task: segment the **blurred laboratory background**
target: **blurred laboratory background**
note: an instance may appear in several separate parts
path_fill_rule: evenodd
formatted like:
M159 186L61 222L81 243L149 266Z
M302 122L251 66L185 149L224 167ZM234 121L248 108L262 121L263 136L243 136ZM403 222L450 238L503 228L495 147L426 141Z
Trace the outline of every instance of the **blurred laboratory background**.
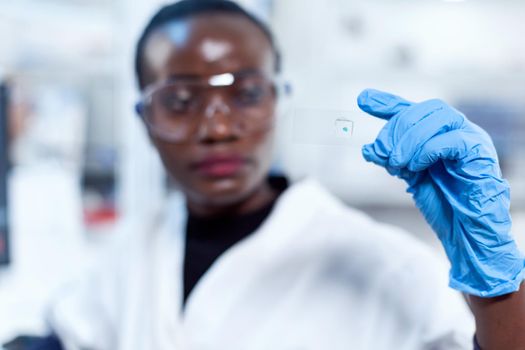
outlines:
M165 0L0 0L0 344L19 334L44 334L46 306L64 283L82 274L85 268L99 256L120 223L128 218L145 218L159 210L167 193L166 176L134 111L134 103L139 96L133 74L133 53L138 35L149 18ZM443 254L437 241L414 207L403 183L362 159L359 145L372 141L382 125L382 121L356 122L355 130L356 146L346 147L296 144L291 141L290 109L294 107L349 111L356 110L356 97L362 89L369 87L390 91L416 101L439 97L462 111L491 134L498 150L504 175L511 183L514 232L521 244L525 230L525 40L525 2L521 0L321 0L241 0L244 4L272 26L284 55L284 76L293 86L293 94L280 115L280 130L274 166L294 180L307 176L315 177L346 202L362 209L378 219L402 226Z

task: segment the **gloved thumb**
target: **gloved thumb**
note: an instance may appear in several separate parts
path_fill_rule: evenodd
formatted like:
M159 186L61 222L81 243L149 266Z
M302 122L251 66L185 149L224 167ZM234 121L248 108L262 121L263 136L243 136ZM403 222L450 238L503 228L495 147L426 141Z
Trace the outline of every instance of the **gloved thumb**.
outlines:
M366 89L360 93L357 100L358 106L367 113L383 119L388 120L393 116L411 106L413 103L406 100L398 96L388 93L373 89Z
M377 165L381 166L386 167L388 163L388 157L385 153L385 151L379 148L377 144L367 144L362 147L362 154L364 158L367 162L371 162L376 164Z

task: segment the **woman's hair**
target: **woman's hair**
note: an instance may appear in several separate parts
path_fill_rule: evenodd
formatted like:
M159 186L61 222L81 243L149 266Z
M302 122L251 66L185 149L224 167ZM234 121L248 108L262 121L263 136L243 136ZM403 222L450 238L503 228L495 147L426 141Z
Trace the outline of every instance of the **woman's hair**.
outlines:
M234 2L226 0L181 0L161 8L151 19L142 33L137 44L135 55L135 71L140 89L144 88L145 84L143 73L144 71L144 61L143 54L145 45L152 32L166 24L175 21L206 13L219 13L236 14L242 16L260 28L269 41L273 49L275 58L275 69L278 73L281 68L281 57L272 33L268 26Z

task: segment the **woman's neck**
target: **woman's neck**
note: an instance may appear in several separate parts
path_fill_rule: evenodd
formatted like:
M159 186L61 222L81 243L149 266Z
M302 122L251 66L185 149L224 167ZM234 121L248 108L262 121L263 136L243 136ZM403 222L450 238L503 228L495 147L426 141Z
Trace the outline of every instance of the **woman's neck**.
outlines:
M256 211L268 205L278 197L279 191L271 187L269 183L266 181L249 195L245 198L237 202L230 205L216 205L209 203L195 203L188 200L188 209L191 214L200 217L229 216L233 216L240 215Z

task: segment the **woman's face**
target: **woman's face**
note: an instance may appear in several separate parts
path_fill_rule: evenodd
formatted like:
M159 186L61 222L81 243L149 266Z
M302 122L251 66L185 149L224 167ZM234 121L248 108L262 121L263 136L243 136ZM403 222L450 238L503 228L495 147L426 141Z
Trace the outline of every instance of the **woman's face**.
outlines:
M199 121L197 128L191 137L184 142L168 142L150 133L153 141L168 172L185 194L190 204L214 207L223 207L235 205L248 198L262 186L270 168L274 133L272 127L261 128L247 134L239 133L234 120L242 120L239 110L231 107L221 88L210 89L205 104L195 116ZM275 61L273 50L269 41L260 29L248 20L236 14L203 14L165 25L151 34L144 49L144 77L147 85L179 78L205 78L226 73L258 72L270 77L274 73ZM269 118L274 118L276 96L272 95L265 110Z

